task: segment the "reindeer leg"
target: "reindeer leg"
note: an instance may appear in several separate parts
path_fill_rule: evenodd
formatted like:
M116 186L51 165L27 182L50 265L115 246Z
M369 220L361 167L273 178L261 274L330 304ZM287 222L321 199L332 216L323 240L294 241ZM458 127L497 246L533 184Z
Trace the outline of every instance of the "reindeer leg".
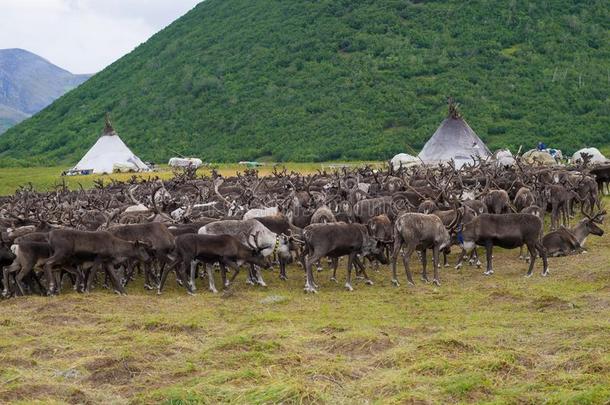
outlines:
M170 267L170 265L163 270L157 289L157 294L161 294L169 272L171 269L175 267L175 266ZM185 265L182 263L178 264L181 265Z
M95 261L92 267L91 267L87 281L86 286L85 292L90 293L92 284L95 279L100 263L96 262Z
M464 260L468 253L464 247L462 245L461 247L461 252L459 256L458 261L455 267L456 271L457 270L461 269Z
M10 288L10 280L9 276L17 272L21 271L21 265L15 260L10 266L3 269L3 289L2 296L6 298L10 296L11 289Z
M160 277L163 272L167 266L171 266L171 260L169 261L164 261L161 266L152 266L149 268L145 268L144 272L148 275L148 281L150 289L154 289L158 287L160 281Z
M307 293L317 293L317 288L316 290L312 269L312 264L316 262L321 258L314 253L310 256L305 257L306 281L304 291Z
M475 246L471 251L469 257L469 263L472 267L473 264L477 265L475 266L480 269L482 265L478 255L477 247Z
M253 285L255 285L256 281L254 273L254 265L252 264L250 264L250 266L248 270L248 276L246 280L246 284Z
M427 257L426 250L425 248L420 250L422 269L422 281L428 283L430 282L427 275Z
M66 273L72 282L73 288L75 291L80 292L78 289L78 285L80 277L78 270L71 266L66 266L65 269Z
M323 270L323 268L321 262L322 261L318 261L316 264L316 268L318 272L322 272Z
M229 288L229 282L227 279L227 267L224 262L221 261L218 263L220 267L220 276L222 279L222 288L225 289Z
M279 259L280 274L279 276L280 280L284 280L283 281L287 280L286 271L286 259L280 256Z
M150 282L152 269L150 268L145 268L144 271L144 288L147 290L151 290L154 288L153 287Z
M551 230L557 230L558 226L559 219L558 216L558 207L557 203L553 202L552 204L551 219Z
M336 275L339 262L338 258L334 257L336 258L333 258L332 269L332 275L330 279L330 281L337 283L337 280Z
M29 274L33 267L28 262L28 266L22 267L21 269L16 275L14 280L17 288L19 292L22 296L26 295L26 290L24 285L21 281Z
M434 273L433 284L434 284L440 287L439 266L439 249L437 245L434 245L433 250L433 259Z
M195 279L196 275L197 269L199 262L195 260L192 260L190 264L190 274L188 283L190 286L191 291L196 291ZM211 274L210 271L208 264L205 264L209 276ZM212 284L213 282L213 278L211 282ZM210 288L211 290L211 286L210 284Z
M39 275L34 271L30 273L31 274L39 290L39 294L43 296L46 295L47 290L46 289L41 282Z
M545 248L540 241L536 241L535 248L537 252L542 259L543 263L543 271L542 275L546 277L549 273L548 264L547 253ZM533 263L533 258L532 261Z
M396 266L399 253L400 255L400 250L402 246L402 240L400 236L396 236L395 239L392 254L392 284L397 287L400 286L400 285L397 278Z
M347 276L346 280L345 287L348 291L353 291L353 288L351 284L351 275L354 259L355 253L354 255L353 253L348 255L347 272Z
M51 257L46 260L43 266L48 285L47 291L47 295L53 295L55 292L55 279L53 273L53 266L61 262L65 254L61 251L56 251Z
M227 271L226 266L223 261L220 261L219 264L221 275L221 280L223 288L224 289L228 288Z
M136 271L135 269L137 264L132 262L132 260L127 260L126 262L121 264L118 269L116 269L117 273L117 277L119 277L119 280L122 286L125 287L132 281L135 280L136 275Z
M114 267L111 263L107 263L105 267L105 271L114 287L114 292L118 294L119 295L126 295L126 293L115 271Z
M84 271L81 266L82 265L76 265L75 268L76 273L77 271L76 284L74 287L75 291L80 292L78 293L83 293L85 288L84 281Z
M535 260L536 256L536 249L534 244L532 243L528 243L527 246L530 256L530 261L528 271L526 275L526 277L531 277L533 270Z
M356 269L356 279L359 280L364 279L364 277L366 266L366 262L367 258L363 256L362 261L358 255L355 255L353 261L353 265ZM372 260L369 260L369 263L372 264Z
M218 292L215 285L214 274L214 270L212 266L208 263L206 263L205 266L207 271L209 282L209 289L212 293L217 294Z
M256 266L253 267L256 277L256 283L261 286L263 287L267 287L267 285L264 280L262 276L262 272L260 267Z
M415 250L416 247L412 245L407 245L407 247L404 255L403 256L403 263L408 282L411 285L415 285L409 265L409 261L412 254Z
M236 262L235 265L229 267L232 267L234 271L234 273L230 280L229 281L229 285L233 283L239 273L240 269L240 267Z
M486 250L487 268L484 274L489 275L493 274L493 252L492 254L493 248L493 244L489 241L487 241L485 245Z
M365 284L369 285L373 285L373 283L370 279L367 273L366 274L366 269L364 265L360 262L359 257L356 255L354 258L354 263L360 266L360 270L364 279Z
M178 278L176 279L181 281L178 285L184 286L186 290L188 295L194 295L194 291L193 290L194 285L195 284L191 285L187 271L187 262L185 262L182 266L178 268L176 276Z

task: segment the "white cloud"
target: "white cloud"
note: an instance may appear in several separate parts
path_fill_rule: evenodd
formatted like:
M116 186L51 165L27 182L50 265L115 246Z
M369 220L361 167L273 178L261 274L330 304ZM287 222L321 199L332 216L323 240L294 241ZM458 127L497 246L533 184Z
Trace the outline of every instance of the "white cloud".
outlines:
M90 73L97 72L127 53L195 6L200 0L0 0L0 48L22 48L35 53L66 69L76 73Z

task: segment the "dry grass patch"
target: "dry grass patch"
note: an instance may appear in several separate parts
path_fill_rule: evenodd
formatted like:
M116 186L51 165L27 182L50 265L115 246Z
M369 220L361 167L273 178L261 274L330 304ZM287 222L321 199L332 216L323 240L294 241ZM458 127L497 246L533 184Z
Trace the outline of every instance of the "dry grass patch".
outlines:
M610 398L610 320L608 310L610 287L610 240L607 236L588 240L589 255L551 259L551 277L540 277L540 263L533 278L525 279L526 264L517 259L517 251L495 251L495 275L486 278L479 269L466 266L459 273L451 268L441 269L442 288L419 282L413 287L391 287L389 266L371 273L375 286L358 285L352 294L330 281L328 269L316 276L321 288L318 295L304 295L302 268L291 266L287 283L277 279L277 274L265 273L268 289L247 286L242 275L229 292L215 295L202 291L192 298L171 283L162 297L143 290L140 278L129 286L127 297L119 297L101 288L86 296L69 291L57 298L29 297L0 301L0 402L156 404L279 403L293 404L326 403L350 404L371 403L551 403L602 404ZM414 257L411 266L420 271Z

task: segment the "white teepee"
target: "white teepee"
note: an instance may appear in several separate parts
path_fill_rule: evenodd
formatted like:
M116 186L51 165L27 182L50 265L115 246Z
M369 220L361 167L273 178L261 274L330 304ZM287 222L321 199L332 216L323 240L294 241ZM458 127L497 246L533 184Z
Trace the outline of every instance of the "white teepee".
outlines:
M108 173L112 173L116 170L126 171L147 171L151 169L133 153L121 139L112 127L107 116L104 131L97 141L71 171L74 172L82 172L91 171L97 174Z

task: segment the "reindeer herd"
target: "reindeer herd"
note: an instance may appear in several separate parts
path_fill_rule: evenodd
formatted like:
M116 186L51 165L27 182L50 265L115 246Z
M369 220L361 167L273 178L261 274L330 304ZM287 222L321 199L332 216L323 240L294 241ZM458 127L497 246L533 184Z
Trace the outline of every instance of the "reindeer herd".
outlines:
M128 283L143 283L144 287L161 293L170 274L189 294L196 292L196 280L207 278L208 290L217 292L215 276L219 271L223 288L229 288L243 267L247 283L265 286L264 276L275 268L280 279L304 276L305 292L318 292L315 276L321 274L323 260L328 258L332 272L331 280L336 281L340 257L347 256L346 290L353 290L352 274L373 285L366 271L384 264L391 264L392 283L398 287L397 260L401 255L407 282L414 285L409 259L417 252L424 281L440 285L441 253L444 266L449 266L448 256L453 246L458 251L456 269L460 269L464 261L481 267L477 247L486 249L486 275L493 274L493 247L528 250L529 277L538 256L543 261L543 276L548 274L547 257L581 253L589 234L601 236L604 214L601 198L610 180L610 166L540 167L523 166L518 159L515 166L505 167L483 162L457 170L452 164L429 167L375 169L367 167L304 175L277 169L264 178L251 169L232 177L223 177L213 170L210 177L197 177L195 170L186 169L169 180L133 178L126 182L97 180L94 189L70 191L63 183L46 193L35 192L32 187L21 187L13 196L0 199L2 295L57 294L68 284L79 293L104 286L124 295ZM432 281L428 275L427 250L432 251ZM545 214L550 216L550 231L545 234ZM580 212L584 219L569 223ZM287 266L293 262L303 267L292 266L290 275Z

